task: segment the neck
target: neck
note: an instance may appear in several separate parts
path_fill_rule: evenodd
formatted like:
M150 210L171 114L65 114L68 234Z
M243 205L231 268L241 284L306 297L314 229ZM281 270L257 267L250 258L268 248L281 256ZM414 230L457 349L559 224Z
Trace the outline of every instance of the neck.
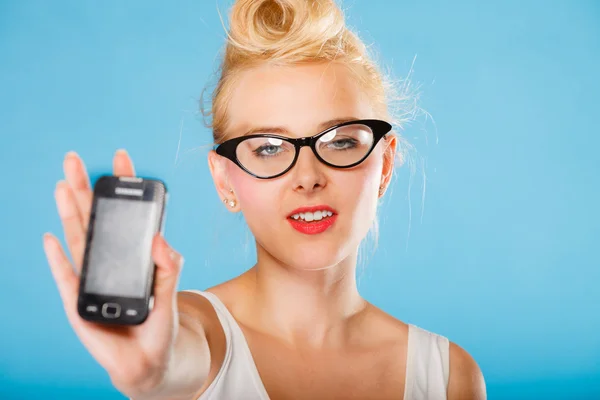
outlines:
M268 326L268 333L277 337L281 340L295 346L305 346L321 348L325 346L339 345L347 341L350 322L365 308L366 304L358 292L355 275L357 252L353 254L334 266L318 270L303 270L285 265L268 254L261 246L257 244L258 262L248 273L250 294L247 310L252 317L252 325L263 331Z

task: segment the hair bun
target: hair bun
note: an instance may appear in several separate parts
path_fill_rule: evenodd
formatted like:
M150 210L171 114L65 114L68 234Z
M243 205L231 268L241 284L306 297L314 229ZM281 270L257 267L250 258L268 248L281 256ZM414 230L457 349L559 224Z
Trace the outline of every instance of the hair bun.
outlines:
M322 51L330 52L332 47L338 47L343 40L345 29L344 19L342 13L333 0L237 0L231 9L229 35L230 46L236 50L247 55L291 59L296 55L302 58L311 57L328 57Z

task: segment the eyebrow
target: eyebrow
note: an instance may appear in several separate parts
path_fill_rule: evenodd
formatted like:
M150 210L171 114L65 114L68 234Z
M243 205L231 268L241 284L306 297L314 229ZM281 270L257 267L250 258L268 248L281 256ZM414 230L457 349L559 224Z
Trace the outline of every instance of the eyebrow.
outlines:
M241 136L246 136L259 133L264 134L279 134L283 135L291 133L286 128L279 126L264 126L262 127L255 127L251 128L244 132ZM359 120L359 118L353 117L345 117L343 118L337 118L326 121L319 124L318 127L319 132L336 125L346 122Z

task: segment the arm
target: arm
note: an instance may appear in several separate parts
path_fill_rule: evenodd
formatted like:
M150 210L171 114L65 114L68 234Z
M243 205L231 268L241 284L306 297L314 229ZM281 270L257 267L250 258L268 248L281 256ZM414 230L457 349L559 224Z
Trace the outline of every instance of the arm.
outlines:
M77 303L80 280L79 276L85 251L85 237L90 218L93 196L92 188L84 163L76 153L68 153L63 162L66 181L58 182L55 191L57 210L62 223L67 246L73 262L71 262L57 237L49 233L44 234L43 247L60 295L68 320L81 342L92 356L107 372L114 386L126 396L138 399L176 399L193 396L197 390L201 393L220 367L224 354L224 335L213 308L204 297L188 293L177 293L176 288L184 258L167 243L162 235L155 234L152 244L152 258L156 266L154 287L155 301L154 307L144 324L133 326L107 326L86 321L77 314ZM113 161L114 176L135 176L133 164L126 152L120 151L115 154Z
M179 316L179 327L172 354L163 380L151 394L135 398L135 400L186 400L198 398L208 386L220 368L224 357L225 347L225 337L217 316L211 304L204 298L196 294L185 292L178 292L177 297Z
M486 400L486 387L483 375L479 367L473 358L463 349L459 346L451 342L450 345L450 367L449 380L447 392L447 396L448 400Z

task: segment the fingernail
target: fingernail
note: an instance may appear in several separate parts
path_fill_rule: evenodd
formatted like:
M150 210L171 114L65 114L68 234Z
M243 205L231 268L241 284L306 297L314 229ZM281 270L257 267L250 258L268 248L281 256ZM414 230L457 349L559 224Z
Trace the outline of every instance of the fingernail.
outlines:
M67 185L67 184L66 180L60 180L56 183L55 190L55 195L60 198L63 198L65 194L65 185Z
M43 244L45 248L48 245L50 238L51 235L47 232L46 231L43 235Z
M47 232L43 234L43 245L49 259L51 260L55 260L56 258L56 251L55 246L52 245L52 235Z
M170 258L180 266L183 264L184 260L182 256L175 251L171 250L170 257Z
M121 148L116 150L115 154L128 155L127 151L125 149Z

